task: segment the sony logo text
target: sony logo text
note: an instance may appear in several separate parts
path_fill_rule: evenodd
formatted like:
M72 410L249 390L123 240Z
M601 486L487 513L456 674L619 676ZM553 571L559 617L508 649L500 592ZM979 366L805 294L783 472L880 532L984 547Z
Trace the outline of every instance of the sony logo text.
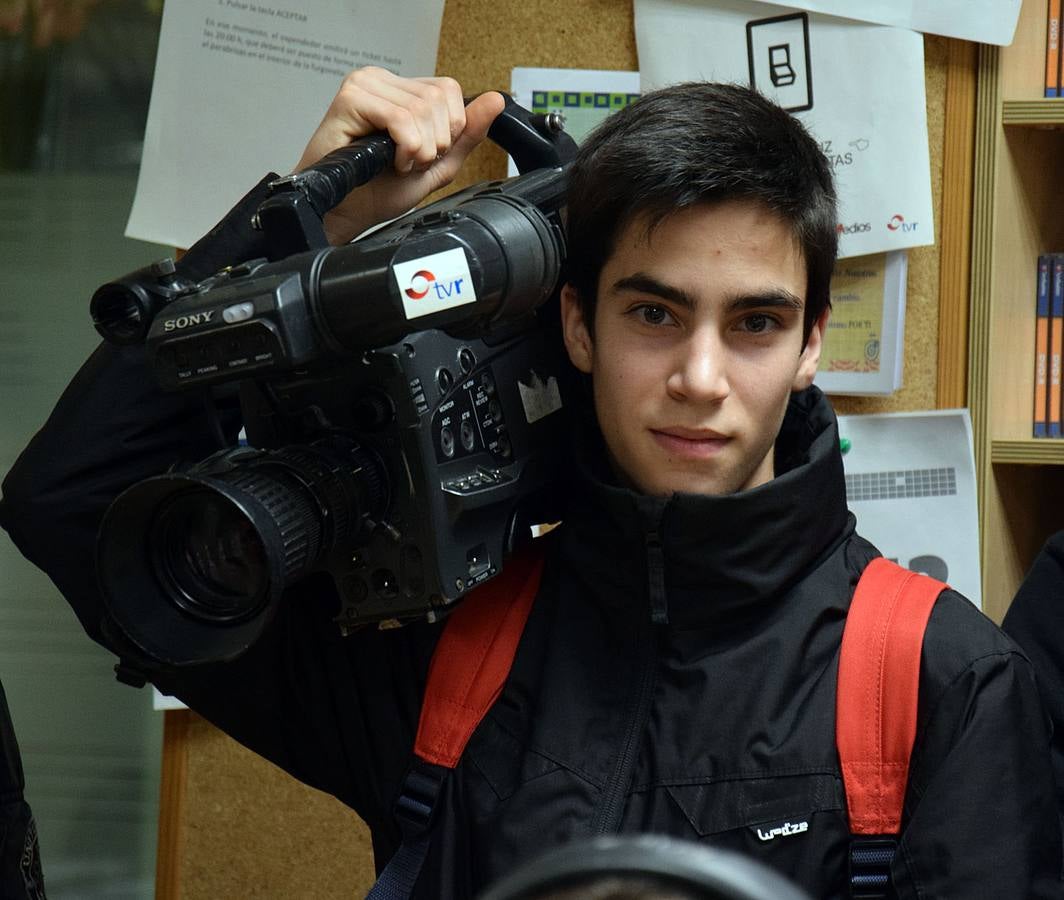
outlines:
M214 314L215 310L211 310L203 312L191 314L164 321L164 331L167 332L183 329L195 325L205 324L211 321Z

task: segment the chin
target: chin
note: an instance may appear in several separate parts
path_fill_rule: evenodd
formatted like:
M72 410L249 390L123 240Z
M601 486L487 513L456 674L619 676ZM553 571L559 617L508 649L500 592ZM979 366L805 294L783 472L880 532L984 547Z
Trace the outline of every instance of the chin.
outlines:
M653 482L640 492L653 496L670 496L674 494L685 494L705 496L718 496L737 492L740 488L721 483L716 480L710 480L687 476L679 476Z

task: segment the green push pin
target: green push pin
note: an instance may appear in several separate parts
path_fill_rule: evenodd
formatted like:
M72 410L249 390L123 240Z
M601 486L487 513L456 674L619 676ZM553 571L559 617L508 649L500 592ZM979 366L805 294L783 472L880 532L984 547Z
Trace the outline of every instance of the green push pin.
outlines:
M840 438L840 450L843 455L847 454L850 450L852 446L852 443L849 438L842 437L844 438Z

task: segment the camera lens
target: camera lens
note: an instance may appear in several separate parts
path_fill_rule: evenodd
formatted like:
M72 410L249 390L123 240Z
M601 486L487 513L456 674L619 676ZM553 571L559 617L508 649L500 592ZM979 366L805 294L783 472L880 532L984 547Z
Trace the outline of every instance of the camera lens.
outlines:
M329 439L320 442L266 451L243 448L222 452L189 470L151 478L134 485L116 499L104 517L97 545L97 566L108 615L124 634L149 657L174 666L234 659L257 639L274 613L285 587L310 573L336 549L356 546L388 503L388 476L376 454L344 438Z
M176 604L194 615L216 622L234 621L256 613L266 600L269 577L269 567L262 538L256 528L228 498L216 492L190 491L178 495L162 506L157 514L148 543L155 553L157 574L169 588L168 592Z

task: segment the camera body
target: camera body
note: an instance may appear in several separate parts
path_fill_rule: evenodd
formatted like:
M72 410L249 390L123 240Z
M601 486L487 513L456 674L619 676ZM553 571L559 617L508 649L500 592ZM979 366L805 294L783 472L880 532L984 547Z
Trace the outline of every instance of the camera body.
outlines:
M337 620L341 627L433 615L500 570L504 561L533 525L555 518L552 486L561 463L564 441L561 387L565 379L565 365L552 329L523 326L492 343L476 338L454 338L439 330L415 332L399 343L375 349L327 373L291 377L268 385L251 380L240 387L248 443L259 449L314 444L335 435L347 436L378 459L385 495L377 502L381 513L348 541L338 543L319 565L333 580L341 604Z
M555 486L565 455L563 404L570 367L562 349L556 299L564 249L565 168L576 147L564 133L546 133L534 116L509 101L496 128L522 147L522 159L548 163L510 180L478 185L410 214L351 245L328 247L320 230L320 216L351 188L349 159L328 159L305 177L280 178L256 217L272 250L270 259L250 260L197 283L183 282L175 265L159 265L103 286L92 299L93 318L104 337L119 343L145 342L151 372L165 390L206 390L237 384L246 441L190 467L136 483L115 500L102 521L96 563L110 616L142 654L169 667L233 659L259 638L288 588L302 581L300 595L333 597L340 630L436 617L470 590L499 572L511 552L530 536L530 526L557 518ZM388 143L374 136L373 154Z

